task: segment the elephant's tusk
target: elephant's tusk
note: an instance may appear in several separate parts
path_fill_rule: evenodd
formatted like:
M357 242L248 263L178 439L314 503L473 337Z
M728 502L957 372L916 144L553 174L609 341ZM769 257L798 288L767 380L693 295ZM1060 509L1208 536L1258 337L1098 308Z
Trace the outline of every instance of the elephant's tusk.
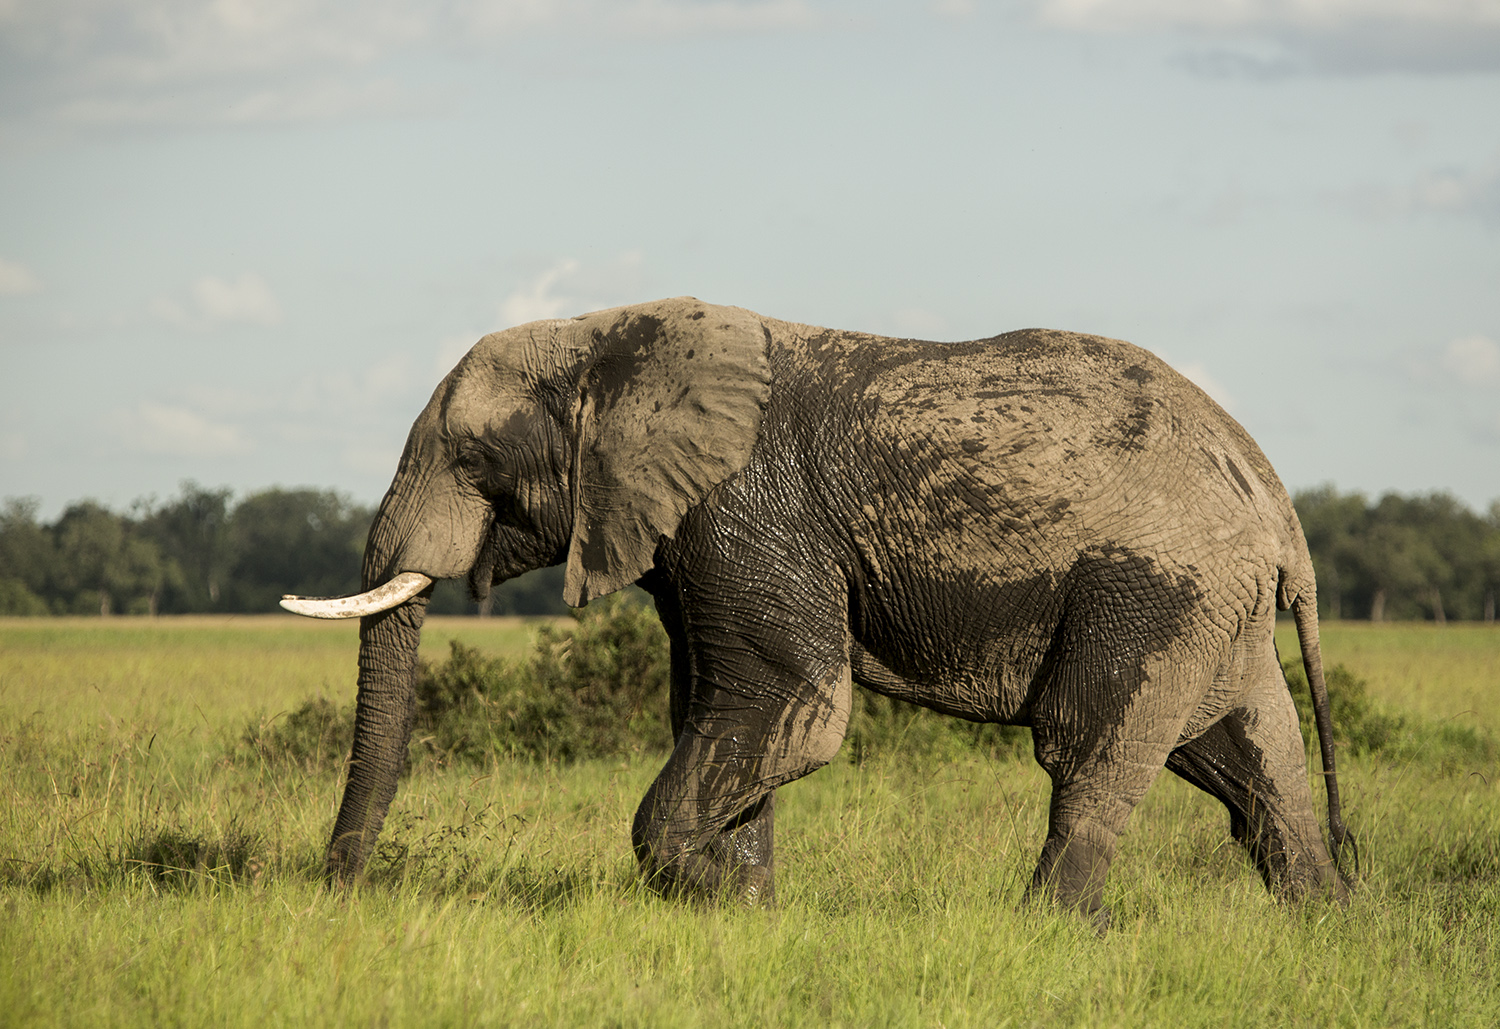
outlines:
M280 603L286 610L305 616L328 619L360 617L385 611L402 604L428 587L434 580L418 572L403 572L382 585L364 593L345 597L319 598L284 595Z

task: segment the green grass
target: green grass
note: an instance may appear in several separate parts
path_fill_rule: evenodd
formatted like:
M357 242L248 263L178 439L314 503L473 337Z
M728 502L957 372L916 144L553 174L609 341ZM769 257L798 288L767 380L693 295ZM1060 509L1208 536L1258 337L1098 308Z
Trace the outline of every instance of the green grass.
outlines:
M628 823L661 758L638 754L566 765L505 761L447 768L419 763L401 788L366 887L348 894L323 890L316 875L339 792L338 769L306 770L248 757L241 739L247 721L294 710L311 696L344 705L353 695L355 627L270 617L257 619L6 621L0 632L0 1025L1166 1025L1500 1025L1500 772L1490 751L1457 762L1349 753L1341 766L1347 810L1367 867L1349 908L1276 903L1227 834L1222 808L1165 774L1134 816L1107 887L1116 927L1099 939L1076 920L1019 903L1045 829L1047 782L1029 759L987 759L934 748L839 761L779 794L777 911L664 902L638 885L628 847ZM1334 625L1324 628L1324 657L1367 681L1371 703L1389 714L1500 730L1496 704L1482 705L1500 665L1500 632L1488 628ZM513 621L433 620L423 656L441 661L454 637L489 654L521 654L528 630Z

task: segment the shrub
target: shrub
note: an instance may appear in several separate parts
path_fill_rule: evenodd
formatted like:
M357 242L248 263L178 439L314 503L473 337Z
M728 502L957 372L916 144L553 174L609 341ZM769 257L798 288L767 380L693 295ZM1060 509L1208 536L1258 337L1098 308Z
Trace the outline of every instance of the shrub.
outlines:
M49 613L46 603L29 589L22 580L12 577L0 577L0 616L43 616Z
M409 760L433 759L438 763L481 764L495 755L564 762L670 748L672 741L668 718L669 649L657 616L630 594L600 599L579 613L573 625L541 625L530 655L518 662L491 657L455 639L446 662L419 665L414 696L414 730ZM337 767L350 753L355 710L317 697L281 719L260 720L242 733L242 743L267 762L286 762L309 771Z
M480 765L495 756L566 762L670 749L669 700L670 667L669 644L656 614L635 595L625 593L603 598L577 613L574 624L543 624L529 654L520 661L491 657L454 639L447 661L419 665L414 701L414 731L409 760ZM1031 751L1030 732L1024 728L971 723L861 689L855 689L845 752L858 763L877 753L952 760L968 753L1018 757ZM287 762L308 771L336 768L349 755L355 708L316 697L283 718L264 720L247 728L241 740L267 762Z
M668 720L669 654L666 636L655 614L631 596L618 594L597 601L579 613L574 625L542 625L529 656L518 664L487 657L455 640L447 663L420 668L416 694L416 744L442 761L481 761L493 753L539 760L571 761L670 748L672 741Z
M1354 755L1369 754L1396 761L1414 758L1441 765L1492 760L1500 750L1492 736L1477 727L1424 718L1418 715L1389 713L1368 695L1367 683L1340 663L1325 672L1335 745ZM1283 671L1297 708L1304 740L1316 744L1317 734L1309 688L1300 658L1283 662Z
M126 871L143 874L161 886L187 887L253 880L259 877L263 863L254 855L261 844L259 836L232 824L222 833L209 835L179 826L137 829L121 850L121 861Z
M326 698L320 697L308 700L284 718L262 719L246 728L240 741L267 763L288 763L309 772L339 767L349 754L353 738L354 704L339 706Z
M856 688L844 750L857 765L873 755L901 754L928 760L953 760L969 754L1014 758L1029 755L1032 750L1030 729L1023 727L970 722L866 690Z

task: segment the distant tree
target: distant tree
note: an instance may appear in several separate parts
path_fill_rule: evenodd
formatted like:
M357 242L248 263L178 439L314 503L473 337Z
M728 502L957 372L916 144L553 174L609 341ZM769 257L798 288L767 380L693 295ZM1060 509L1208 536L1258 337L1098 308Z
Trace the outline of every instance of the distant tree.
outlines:
M1496 599L1500 589L1500 499L1491 504L1485 522L1487 532L1479 554L1480 578L1482 582L1481 618L1492 625L1496 619Z
M1318 587L1319 606L1323 615L1335 620L1345 617L1346 604L1361 587L1360 574L1363 567L1360 554L1360 541L1368 521L1368 506L1365 496L1358 492L1340 495L1330 484L1296 493L1294 501L1312 556Z
M142 534L154 541L168 561L174 561L181 573L177 588L169 590L163 598L162 610L173 612L200 612L218 609L227 570L229 503L232 491L227 488L205 489L191 479L181 483L181 496L159 507L144 502L137 502Z
M155 543L141 535L129 519L111 512L92 500L69 506L51 528L55 558L48 584L53 609L61 613L156 613L163 589L181 579L175 564L165 561Z
M1388 492L1372 505L1360 493L1342 494L1326 486L1299 492L1294 499L1319 579L1320 608L1326 598L1329 617L1338 617L1351 611L1367 611L1372 620L1427 617L1442 624L1450 618L1493 618L1495 593L1500 585L1500 500L1493 505L1488 516L1480 516L1449 494L1440 492L1405 496Z
M180 496L163 504L138 500L129 516L112 513L92 500L71 504L52 525L39 523L36 498L8 498L0 508L0 615L83 612L275 611L281 594L332 595L358 590L362 552L373 512L330 490L268 488L231 505L231 492L184 481ZM1495 619L1500 583L1500 499L1481 516L1446 493L1404 496L1388 492L1372 505L1365 496L1324 486L1299 492L1294 499L1318 576L1320 609L1331 619L1366 613L1373 619L1433 618ZM562 614L560 567L530 573L496 587L483 611L468 598L464 582L441 582L433 595L431 613Z
M1361 542L1362 572L1374 588L1371 599L1370 619L1377 622L1387 620L1387 608L1394 606L1399 614L1415 613L1418 597L1437 598L1432 610L1437 621L1445 621L1440 596L1441 582L1446 576L1446 568L1435 548L1412 526L1391 520L1374 521Z
M566 568L559 565L530 572L502 584L492 591L493 598L492 613L516 615L565 615L569 610L562 600Z
M291 490L275 488L251 495L234 507L227 528L227 581L222 590L223 610L274 612L283 594L334 595L358 591L363 548L373 516L372 509L355 504L336 491L307 489Z
M53 548L50 533L35 519L41 503L37 498L7 498L0 510L0 616L39 615L49 612L43 596L52 563Z

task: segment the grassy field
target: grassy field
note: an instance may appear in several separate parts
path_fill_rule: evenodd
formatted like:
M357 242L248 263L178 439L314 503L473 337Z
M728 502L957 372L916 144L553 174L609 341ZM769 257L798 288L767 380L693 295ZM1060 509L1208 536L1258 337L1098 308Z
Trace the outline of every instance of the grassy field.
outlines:
M339 793L338 773L268 763L242 741L246 731L318 695L343 703L352 697L356 627L272 616L230 619L0 621L0 1025L914 1025L981 1026L1141 1025L1492 1026L1500 1021L1500 766L1491 755L1346 755L1341 769L1350 821L1361 840L1364 876L1349 907L1275 902L1227 834L1223 810L1166 774L1134 816L1107 888L1116 927L1100 939L1074 919L1019 904L1045 830L1047 782L1030 760L841 759L779 795L779 910L692 907L663 901L638 886L628 848L628 820L661 758L649 755L563 767L502 763L474 771L418 765L399 793L367 886L352 894L323 890L316 875ZM1478 626L1332 625L1324 628L1324 656L1366 680L1373 703L1418 727L1446 723L1500 736L1500 630ZM440 660L453 637L491 652L520 651L529 630L513 620L431 620L423 655Z

